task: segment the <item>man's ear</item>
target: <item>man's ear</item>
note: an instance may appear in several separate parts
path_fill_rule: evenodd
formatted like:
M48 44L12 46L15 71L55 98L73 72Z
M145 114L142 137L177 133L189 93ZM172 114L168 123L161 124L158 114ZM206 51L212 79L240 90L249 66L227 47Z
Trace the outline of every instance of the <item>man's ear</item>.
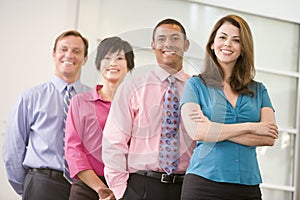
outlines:
M155 51L155 45L153 41L151 43L151 47L152 51Z
M87 63L88 57L87 55L84 59L83 64L81 65L85 65L86 61Z
M188 39L186 39L184 45L184 51L187 51L189 49L190 43Z

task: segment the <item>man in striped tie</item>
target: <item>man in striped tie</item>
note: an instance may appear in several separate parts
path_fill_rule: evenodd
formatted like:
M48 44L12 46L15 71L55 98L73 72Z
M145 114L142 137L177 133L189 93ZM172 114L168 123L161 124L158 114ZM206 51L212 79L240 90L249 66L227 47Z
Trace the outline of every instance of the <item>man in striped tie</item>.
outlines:
M88 53L88 41L78 32L73 30L69 30L58 36L55 41L52 55L55 65L55 74L52 80L34 87L26 91L19 97L12 110L8 122L8 127L3 146L3 157L5 164L9 181L16 192L21 195L23 200L68 200L71 184L63 177L64 165L64 121L68 102L71 96L68 96L67 102L63 95L70 93L65 88L72 88L72 94L89 91L90 88L82 84L79 79L82 66L86 62Z

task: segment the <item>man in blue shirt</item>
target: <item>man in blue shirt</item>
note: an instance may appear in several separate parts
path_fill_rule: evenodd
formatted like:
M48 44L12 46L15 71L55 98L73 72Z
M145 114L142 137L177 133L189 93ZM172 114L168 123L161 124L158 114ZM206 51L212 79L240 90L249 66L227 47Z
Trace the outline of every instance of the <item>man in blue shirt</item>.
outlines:
M24 92L17 100L12 110L8 120L8 126L3 145L3 157L7 172L9 182L17 193L22 195L22 199L39 200L44 199L67 200L69 196L70 184L63 176L64 136L64 102L63 98L67 86L72 84L74 93L84 92L90 89L79 81L81 69L87 59L88 51L88 41L77 31L70 30L63 33L56 38L52 54L55 65L55 75L51 81L38 85Z

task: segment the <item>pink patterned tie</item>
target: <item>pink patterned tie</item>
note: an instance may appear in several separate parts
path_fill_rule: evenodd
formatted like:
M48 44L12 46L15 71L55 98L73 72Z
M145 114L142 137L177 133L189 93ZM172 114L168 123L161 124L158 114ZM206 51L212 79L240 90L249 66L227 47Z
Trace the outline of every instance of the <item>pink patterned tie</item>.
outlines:
M179 97L177 89L175 83L175 78L169 75L168 80L170 84L166 91L164 95L163 114L163 120L161 129L160 150L159 157L159 161L160 165L165 172L169 175L177 168L179 155L179 125L180 121L179 104Z

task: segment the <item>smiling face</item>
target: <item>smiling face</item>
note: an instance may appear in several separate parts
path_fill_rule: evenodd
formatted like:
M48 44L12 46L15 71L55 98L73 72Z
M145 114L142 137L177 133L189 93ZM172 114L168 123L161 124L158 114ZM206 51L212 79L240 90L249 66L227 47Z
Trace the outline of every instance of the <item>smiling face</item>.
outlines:
M180 70L181 70L183 61L183 56L184 52L188 49L189 45L189 44L188 40L186 40L179 26L178 25L170 24L163 24L156 29L151 46L154 53L155 53L158 64L160 66L170 73L175 73Z
M52 53L53 59L55 63L56 68L55 71L55 75L56 75L62 79L69 83L73 82L79 79L82 65L86 62L87 58L87 57L84 56L84 44L83 40L79 37L71 35L69 36L63 37L62 39L57 42L56 48L54 52Z
M241 55L240 34L240 29L228 22L225 22L217 31L214 40L213 44L211 45L211 49L213 49L219 63L223 69L230 67L232 69L240 55Z
M118 83L125 77L128 71L127 63L124 50L123 50L113 53L109 53L105 55L101 61L101 70L102 76L104 80L109 82Z

